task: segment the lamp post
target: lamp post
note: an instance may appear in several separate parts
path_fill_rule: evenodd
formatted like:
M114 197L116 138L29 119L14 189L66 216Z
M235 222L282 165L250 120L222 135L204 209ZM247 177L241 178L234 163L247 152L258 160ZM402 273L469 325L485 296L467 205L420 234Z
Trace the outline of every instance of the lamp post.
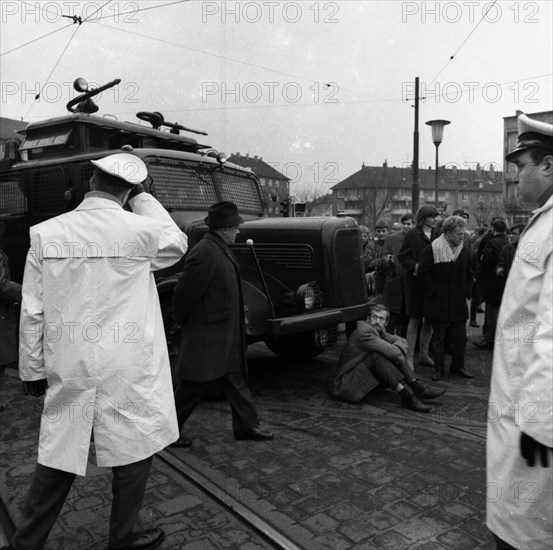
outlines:
M435 164L435 205L438 209L438 187L439 179L438 168L439 170L438 151L439 145L441 144L443 135L443 129L445 125L450 124L448 120L437 119L435 120L426 121L426 125L431 126L432 130L432 139L436 149Z

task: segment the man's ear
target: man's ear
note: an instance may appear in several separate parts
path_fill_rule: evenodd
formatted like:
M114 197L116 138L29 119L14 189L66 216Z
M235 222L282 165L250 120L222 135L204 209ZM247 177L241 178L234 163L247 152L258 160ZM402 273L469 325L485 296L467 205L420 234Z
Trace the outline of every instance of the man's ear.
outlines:
M545 175L549 177L549 176L553 176L553 155L549 154L545 156L540 164L543 166L544 174Z

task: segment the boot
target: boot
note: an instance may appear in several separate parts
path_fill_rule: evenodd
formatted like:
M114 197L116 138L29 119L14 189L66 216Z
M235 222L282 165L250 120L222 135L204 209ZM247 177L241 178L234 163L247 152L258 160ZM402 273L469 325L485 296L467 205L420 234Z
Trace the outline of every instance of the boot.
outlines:
M413 392L410 387L405 387L400 391L401 401L401 407L416 411L417 412L422 412L426 413L432 411L433 407L425 404L418 399Z
M434 399L444 394L446 390L441 388L437 389L433 389L429 386L425 386L417 379L412 380L414 381L407 382L413 391L415 396L421 400L430 399Z

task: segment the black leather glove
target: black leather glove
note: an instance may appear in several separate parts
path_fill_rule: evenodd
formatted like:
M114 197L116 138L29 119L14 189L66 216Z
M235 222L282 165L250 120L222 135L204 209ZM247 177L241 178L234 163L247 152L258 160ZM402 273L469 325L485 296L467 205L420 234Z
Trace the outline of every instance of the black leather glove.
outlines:
M130 200L141 193L145 192L145 188L142 183L136 183L138 184L134 184L127 200Z
M23 390L25 395L31 395L34 397L39 397L45 394L47 387L48 389L48 384L46 379L40 379L42 380L30 381L23 381Z
M520 441L520 449L521 455L527 462L528 466L533 467L536 463L536 454L540 460L543 467L548 467L549 463L548 459L548 455L553 449L542 444L523 432L521 432Z

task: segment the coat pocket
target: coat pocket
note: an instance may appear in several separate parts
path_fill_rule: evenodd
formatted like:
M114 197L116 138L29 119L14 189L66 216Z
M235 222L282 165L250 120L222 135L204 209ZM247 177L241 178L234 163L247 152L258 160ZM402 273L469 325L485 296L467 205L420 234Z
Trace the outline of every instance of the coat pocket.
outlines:
M208 314L206 317L206 322L207 324L214 323L231 319L232 317L232 312L231 308L226 310L221 311L214 313Z

